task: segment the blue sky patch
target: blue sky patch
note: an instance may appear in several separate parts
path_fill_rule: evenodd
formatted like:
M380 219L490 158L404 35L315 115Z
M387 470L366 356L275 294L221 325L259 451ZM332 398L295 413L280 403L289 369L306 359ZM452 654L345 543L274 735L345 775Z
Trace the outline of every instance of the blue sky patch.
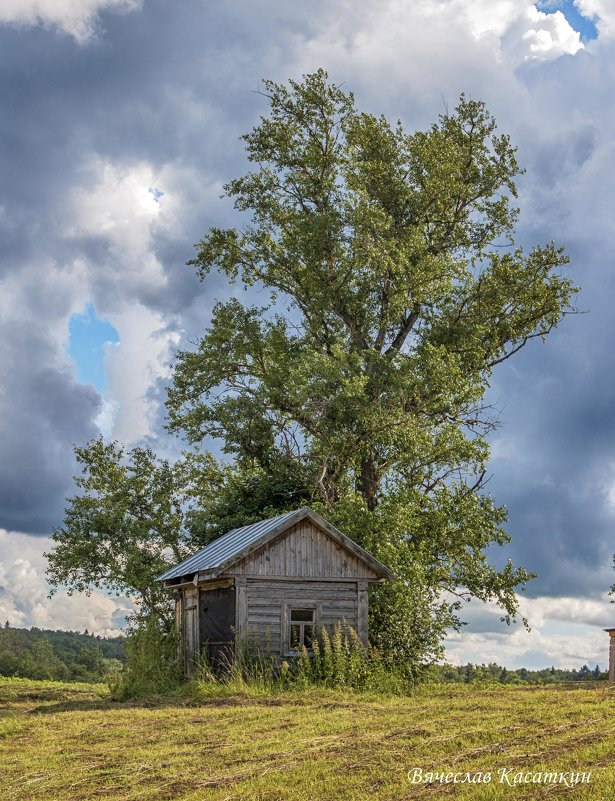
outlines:
M544 13L555 13L557 10L562 12L570 26L580 34L581 41L586 43L598 37L598 31L594 20L584 17L580 12L572 0L544 0L536 3L537 9Z
M120 338L115 328L108 322L97 317L94 305L88 302L84 314L75 314L71 316L69 323L69 334L68 353L77 366L78 379L80 383L94 386L100 395L104 394L107 379L104 355L104 347L106 343L119 344Z

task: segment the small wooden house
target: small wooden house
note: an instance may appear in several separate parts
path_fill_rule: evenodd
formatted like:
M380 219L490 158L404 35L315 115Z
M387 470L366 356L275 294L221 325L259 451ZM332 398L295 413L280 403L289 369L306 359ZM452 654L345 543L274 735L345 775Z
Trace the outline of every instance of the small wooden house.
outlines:
M609 659L608 680L611 682L615 682L615 628L604 629L609 635Z
M368 639L368 584L394 578L390 570L308 507L230 531L159 577L167 589L175 591L176 607L176 624L181 633L186 657L186 672L202 652L214 665L234 648L237 641L257 642L272 655L281 659L294 655L301 646L309 647L316 632L323 626L331 629L338 622L354 627L364 644Z

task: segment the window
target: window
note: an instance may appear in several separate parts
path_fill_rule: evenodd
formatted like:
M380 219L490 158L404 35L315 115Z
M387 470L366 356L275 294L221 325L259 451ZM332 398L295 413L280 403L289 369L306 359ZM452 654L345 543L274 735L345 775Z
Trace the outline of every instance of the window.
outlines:
M311 609L289 608L289 647L293 650L297 650L303 646L307 649L311 649L314 637L315 623L315 609Z

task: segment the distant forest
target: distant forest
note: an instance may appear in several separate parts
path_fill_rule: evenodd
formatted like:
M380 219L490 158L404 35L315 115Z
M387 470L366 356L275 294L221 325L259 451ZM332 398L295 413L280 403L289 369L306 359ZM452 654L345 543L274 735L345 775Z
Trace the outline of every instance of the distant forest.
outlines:
M124 661L124 639L120 637L112 638L102 638L86 632L56 631L35 628L25 629L11 628L7 622L0 630L0 676L16 677L47 680L101 682L106 675L122 668ZM543 684L566 682L606 680L609 674L597 665L592 669L586 665L568 670L553 667L537 670L522 668L514 670L493 663L480 665L468 663L462 666L443 664L430 666L427 670L432 681L446 683Z
M553 667L536 670L531 670L524 668L512 670L494 663L478 665L469 663L462 666L455 666L448 664L430 666L430 673L432 680L448 683L471 683L482 682L506 684L546 684L579 681L595 681L608 679L608 671L602 671L597 664L592 670L585 664L578 669L561 669Z
M102 638L86 632L56 631L35 628L29 629L11 628L8 622L0 630L0 675L4 676L48 680L101 682L108 673L121 668L124 659L122 638Z

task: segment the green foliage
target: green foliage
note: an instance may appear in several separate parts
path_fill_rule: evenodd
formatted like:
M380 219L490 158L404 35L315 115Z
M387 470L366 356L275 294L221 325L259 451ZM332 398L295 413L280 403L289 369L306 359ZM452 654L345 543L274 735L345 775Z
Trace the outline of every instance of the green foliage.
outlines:
M123 647L121 638L105 639L75 632L47 631L35 628L29 629L15 629L5 625L0 631L0 675L44 680L67 681L103 681L108 672L119 667L123 656Z
M310 498L305 472L297 461L290 459L280 459L271 463L267 468L254 466L238 469L229 465L215 466L202 455L186 454L186 459L191 468L198 502L188 513L186 518L191 540L196 547L206 545L213 539L231 530L309 504Z
M389 659L385 659L375 647L365 648L355 630L348 626L336 625L331 635L326 628L322 629L318 638L313 644L312 654L303 647L295 665L287 670L287 680L291 686L306 687L311 685L342 689L398 694L406 694L414 685L412 678Z
M514 243L516 177L521 173L508 137L499 133L484 104L461 96L458 106L425 131L407 134L400 124L356 110L353 97L329 82L323 69L287 86L263 82L270 113L243 139L253 171L226 184L226 193L250 219L240 230L212 228L199 244L193 264L202 280L215 269L246 288L256 285L270 302L260 307L245 306L236 297L215 307L210 325L195 351L179 353L168 401L170 427L197 444L210 435L221 439L234 461L233 478L220 486L220 509L229 508L240 491L235 523L256 519L264 476L292 475L291 495L308 499L328 518L391 567L401 580L396 587L377 591L372 601L371 632L380 649L415 664L438 656L444 630L459 627L462 600L473 596L498 603L509 621L519 610L515 593L533 574L509 564L499 570L487 563L486 548L507 543L506 514L482 488L489 457L487 436L497 424L483 401L493 369L535 338L543 339L573 309L574 286L560 273L568 257L551 243L525 252ZM285 497L267 496L267 514L288 508Z
M353 99L319 71L287 85L263 82L270 113L243 139L253 170L224 187L248 222L239 229L212 228L199 244L193 265L203 281L214 271L265 299L260 307L245 305L236 297L215 306L209 327L195 350L179 354L168 399L169 429L184 435L196 450L174 465L157 459L150 449L124 450L97 440L76 451L83 471L50 555L50 581L80 591L104 585L140 600L144 619L151 611L169 620L170 602L154 576L224 531L308 503L392 569L400 581L371 592L370 636L380 652L416 678L424 664L440 656L445 630L460 628L463 602L471 597L498 603L507 621L518 613L517 591L534 575L509 563L499 570L486 560L489 547L507 543L506 512L483 489L489 457L488 436L498 423L483 401L493 370L534 339L544 339L573 308L575 289L562 271L568 257L552 243L524 251L515 244L517 159L508 137L499 133L484 104L464 97L427 130L408 134L400 124L357 110ZM219 464L199 447L208 436L219 439L233 464Z
M75 591L89 593L95 586L131 596L140 607L135 617L146 617L152 613L167 617L171 615L172 605L169 595L155 579L163 571L187 555L183 505L188 481L182 463L171 465L167 461L158 459L150 448L134 448L127 455L117 443L106 444L101 437L75 449L77 461L82 467L82 474L74 479L79 493L68 500L63 525L53 532L54 549L48 554L48 579L54 591L61 585L66 586L70 595Z
M267 470L258 467L239 472L229 465L219 464L208 453L190 452L174 463L159 459L150 448L135 447L127 453L117 442L107 443L100 437L74 450L83 472L73 478L80 493L68 499L63 524L53 532L54 549L48 554L48 578L54 592L61 586L67 587L69 594L103 588L130 597L138 606L133 619L144 620L153 613L171 621L173 610L170 594L156 581L156 577L200 547L234 527L261 519L269 514L303 505L308 499L305 478L297 462L279 460Z
M244 692L252 694L271 694L315 688L333 688L342 690L367 691L385 694L407 694L414 685L412 678L404 673L372 647L366 649L352 627L336 625L331 633L323 626L309 653L303 646L296 657L289 657L280 664L268 651L266 644L248 641L241 642L233 655L227 659L216 674L203 663L195 681L195 692L198 697L214 696L223 692L227 693Z
M494 663L475 665L471 663L461 666L455 666L446 664L430 665L425 674L425 679L431 683L495 685L517 685L528 684L532 685L557 684L566 682L605 681L608 677L608 671L601 671L597 664L592 671L585 664L579 669L558 669L554 667L536 670L529 670L525 668L511 670Z
M182 691L183 679L183 660L179 638L176 631L151 614L147 619L141 621L129 634L126 640L126 663L123 671L111 674L107 680L113 697L118 700L159 695L170 695Z

